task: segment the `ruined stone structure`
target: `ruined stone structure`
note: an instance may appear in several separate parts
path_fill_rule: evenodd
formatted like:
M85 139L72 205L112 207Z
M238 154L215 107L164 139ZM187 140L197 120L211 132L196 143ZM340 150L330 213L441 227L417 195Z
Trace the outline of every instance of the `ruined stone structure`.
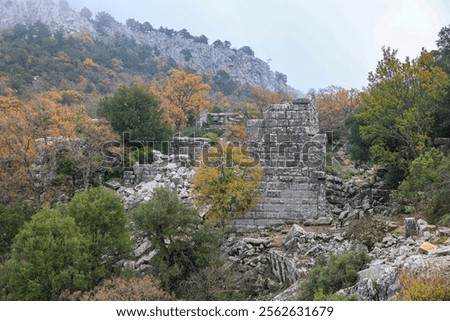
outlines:
M260 189L260 203L242 219L236 220L236 230L248 230L291 222L303 222L307 220L315 220L325 216L325 174L324 170L325 162L326 140L325 134L319 134L318 112L311 99L303 98L290 103L272 105L261 120L249 120L248 125L249 139L252 152L257 156L265 173Z

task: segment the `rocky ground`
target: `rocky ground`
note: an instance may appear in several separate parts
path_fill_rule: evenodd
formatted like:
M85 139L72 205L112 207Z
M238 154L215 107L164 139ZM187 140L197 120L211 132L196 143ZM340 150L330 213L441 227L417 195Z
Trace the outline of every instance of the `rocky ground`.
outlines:
M366 251L372 260L367 268L359 272L356 284L349 288L341 289L340 294L355 295L360 300L395 300L398 295L401 270L437 272L450 278L450 228L437 227L429 224L423 220L399 215L399 207L391 198L392 191L387 188L380 172L366 171L345 180L335 176L327 176L327 215L326 219L304 221L301 225L294 222L249 233L228 233L221 246L224 262L223 268L237 272L251 289L249 299L258 300L295 300L299 297L300 285L319 258L352 251ZM129 209L146 200L150 199L155 188L160 187L170 188L178 192L180 198L190 202L190 186L195 170L157 154L157 162L144 168L135 168L134 172L129 174L136 184L128 187L110 182L122 197L125 206ZM368 248L361 240L349 237L349 229L354 223L369 218L378 218L386 227L384 234ZM150 261L156 252L148 240L135 235L135 248L133 252L134 259L118 262L121 266L145 273L152 271Z

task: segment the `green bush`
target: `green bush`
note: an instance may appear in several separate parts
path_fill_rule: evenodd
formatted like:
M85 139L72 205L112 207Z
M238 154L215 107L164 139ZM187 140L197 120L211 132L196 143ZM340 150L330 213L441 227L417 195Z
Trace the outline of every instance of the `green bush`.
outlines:
M10 247L16 234L18 233L23 224L30 220L31 218L36 212L35 208L27 205L21 204L11 206L7 207L0 204L0 257L10 252Z
M89 284L87 276L89 272L86 264L87 254L85 250L87 241L76 225L74 219L62 213L56 209L44 209L34 215L31 221L25 224L14 240L12 247L13 251L9 260L5 263L0 279L0 295L2 300L56 300L63 290L75 291L76 290L86 290Z
M346 229L346 238L353 240L368 247L367 248L370 252L373 248L375 243L381 241L389 230L387 224L382 218L373 216L368 216L361 219L352 221L350 225Z
M159 279L166 290L180 292L179 286L181 281L186 280L192 273L210 265L218 255L219 242L221 238L221 234L219 230L202 221L196 209L180 201L176 193L163 189L156 189L154 197L150 201L140 204L131 214L136 226L147 236L158 251L152 260L152 264Z
M450 201L449 203L450 195L450 186L446 186L440 191L436 192L431 201L428 212L430 220L433 222L437 222L441 225L449 225L450 221Z
M399 187L400 193L404 196L413 197L424 190L427 185L431 184L439 179L440 174L439 168L445 156L441 152L434 148L433 148L425 152L411 162L409 169L409 174Z
M402 183L399 188L400 194L406 198L408 202L414 205L412 209L426 214L429 221L433 223L438 223L442 225L448 224L445 216L450 213L450 202L447 201L450 197L450 157L446 157L439 151L435 149L431 149L411 162L409 169L409 175Z
M211 139L211 142L214 143L218 143L220 138L216 133L212 132L208 132L202 136L210 139Z
M130 250L129 232L127 224L127 219L122 205L116 194L112 191L102 187L99 187L77 194L67 206L67 214L74 219L83 234L89 242L86 250L89 255L89 264L91 271L90 277L93 284L110 275L112 271L113 263L128 254Z
M309 272L301 286L300 299L305 300L321 299L325 298L341 289L354 285L357 279L357 272L363 269L370 259L367 254L363 252L359 253L351 252L341 254L332 256L327 260L319 260L314 268Z
M440 219L438 223L440 224L438 225L450 227L450 213L443 215Z

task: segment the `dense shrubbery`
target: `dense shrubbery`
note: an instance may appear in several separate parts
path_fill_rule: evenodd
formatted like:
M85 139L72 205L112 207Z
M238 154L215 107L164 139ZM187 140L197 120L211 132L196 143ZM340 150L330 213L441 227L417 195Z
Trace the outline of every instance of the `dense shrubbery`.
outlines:
M5 263L0 274L0 297L6 300L54 300L58 299L62 291L74 292L80 290L87 290L91 288L104 278L110 277L114 272L114 263L129 252L129 237L124 210L117 197L113 192L102 188L96 188L79 194L68 204L67 208L59 207L53 209L44 208L34 215L30 222L24 224L14 239L9 259ZM25 208L19 212L12 212L11 220L21 213L25 219L29 210Z
M102 279L111 275L115 263L118 257L124 257L131 251L130 247L129 234L125 212L119 198L114 192L105 188L92 188L85 192L77 194L67 206L67 214L74 219L76 224L87 241L87 246L86 251L89 255L86 268L89 268L89 279L92 284L96 284Z
M139 229L147 236L158 251L152 261L155 272L165 290L180 292L180 282L187 279L191 274L210 265L217 258L219 243L221 239L221 232L206 223L203 223L196 209L186 204L181 203L176 193L163 189L157 189L155 193L153 199L138 206L132 213L133 219Z
M89 254L86 250L87 241L76 225L74 219L62 213L57 209L44 209L34 215L31 221L25 224L13 241L11 257L4 265L0 278L1 296L3 300L56 300L63 289L72 291L87 289L89 285L88 279L89 271L86 264Z
M357 272L363 269L369 261L369 258L367 254L363 252L359 253L352 252L336 255L331 257L327 260L320 260L313 269L312 268L301 285L300 299L305 300L322 300L325 298L331 298L330 296L339 290L353 285L357 279Z
M110 121L113 128L119 135L130 134L130 136L125 136L125 143L129 144L133 141L139 142L143 146L148 142L158 142L169 141L171 136L171 132L167 124L162 119L162 112L159 108L159 102L156 97L145 88L134 85L129 87L123 86L118 89L112 97L105 98L100 102L99 107L98 114Z
M355 159L366 160L368 154L371 162L389 166L391 182L394 186L401 182L408 173L408 165L430 147L435 120L433 116L441 110L446 108L443 102L449 86L448 76L442 69L436 66L433 55L423 50L419 57L412 60L408 58L402 63L396 56L397 52L388 48L383 50L383 59L379 62L375 72L369 73L369 85L367 91L361 93L360 109L353 115L348 123L351 130L357 130L351 134L351 142L354 146L351 150Z
M30 206L23 204L18 204L7 207L0 204L0 263L2 256L9 253L11 249L10 247L16 234L18 233L23 224L30 220L32 216L36 213L36 209Z
M448 200L450 197L450 157L445 157L439 150L431 149L412 161L409 168L409 175L402 183L399 188L400 194L412 200L417 209L425 213L430 221L444 225L449 225L450 221L450 204Z

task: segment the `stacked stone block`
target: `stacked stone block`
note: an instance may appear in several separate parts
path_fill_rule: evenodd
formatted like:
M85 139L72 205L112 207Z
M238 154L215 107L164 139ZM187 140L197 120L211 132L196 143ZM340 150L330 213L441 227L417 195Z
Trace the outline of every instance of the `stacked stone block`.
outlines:
M251 150L264 170L265 174L260 187L260 201L244 218L236 220L236 230L248 230L291 222L302 222L308 219L316 219L325 215L325 175L324 171L326 146L326 136L319 133L318 115L316 107L311 100L305 98L296 100L291 103L272 105L266 113L264 119L249 121L248 128Z

